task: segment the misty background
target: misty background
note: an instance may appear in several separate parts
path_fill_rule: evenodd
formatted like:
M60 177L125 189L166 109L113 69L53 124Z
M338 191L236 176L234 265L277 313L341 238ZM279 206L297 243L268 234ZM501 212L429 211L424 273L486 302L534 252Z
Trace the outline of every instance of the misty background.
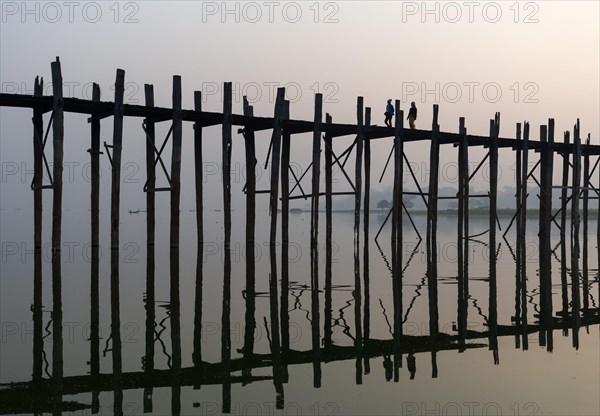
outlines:
M365 105L372 107L372 124L382 125L386 99L401 99L404 111L413 100L419 109L417 128L431 129L432 104L439 103L441 131L458 132L458 118L464 115L469 134L487 135L495 111L501 112L501 137L514 137L516 122L530 121L532 139L539 139L539 125L554 117L558 142L580 117L583 139L590 132L592 143L599 143L599 3L586 1L496 2L392 2L386 1L286 2L165 2L161 1L113 2L2 2L2 23L0 27L0 64L2 93L32 94L35 76L44 77L46 95L51 95L50 62L60 55L66 97L91 98L91 83L96 82L102 87L102 100L112 101L116 68L126 70L125 103L144 104L144 83L154 84L156 106L171 107L172 75L182 75L184 108L193 109L193 90L203 90L203 110L222 111L222 82L233 81L234 113L242 113L242 95L248 95L257 116L273 116L275 88L286 85L292 119L313 119L314 92L324 93L324 111L332 115L334 122L356 123L356 96L365 96ZM33 173L31 109L0 108L0 156L2 168L0 203L3 218L12 210L32 210L33 196L29 188ZM65 114L65 142L64 205L70 209L87 211L90 188L90 127L84 115ZM122 209L144 209L145 141L141 119L127 118L124 126ZM204 128L205 207L210 210L221 209L221 126ZM378 180L392 145L391 139L372 140L372 207L381 199L390 199L392 173L390 168L380 184ZM192 123L184 123L182 178L182 210L194 209L192 139ZM514 207L514 154L508 149L500 149L499 207ZM243 139L233 128L232 194L234 206L243 206L245 175ZM440 160L440 193L453 195L457 181L457 149L443 145ZM422 187L428 187L428 143L409 143L404 147ZM300 175L311 162L311 133L292 136L292 169ZM271 133L257 133L258 189L268 189L270 165L263 169ZM106 156L102 155L101 206L108 210L110 167ZM472 182L473 193L487 193L487 162ZM485 149L471 147L469 157L471 172L485 155ZM112 143L112 117L102 120L101 140ZM334 191L352 190L337 167L334 173ZM355 137L335 138L334 149L339 155ZM162 143L170 125L166 122L157 125L157 142ZM351 198L335 197L335 209L348 209ZM168 195L157 194L157 210L167 208ZM258 213L266 212L268 197L258 196ZM417 190L405 168L405 190ZM557 157L554 173L555 184L560 180L561 168ZM353 178L354 154L345 167ZM307 201L295 200L291 207L304 208ZM157 185L167 183L163 173L158 171ZM170 142L162 156L169 166ZM305 191L310 188L310 173L302 182ZM45 153L52 162L51 139ZM537 206L537 198L530 196L529 207ZM538 155L529 155L532 168Z

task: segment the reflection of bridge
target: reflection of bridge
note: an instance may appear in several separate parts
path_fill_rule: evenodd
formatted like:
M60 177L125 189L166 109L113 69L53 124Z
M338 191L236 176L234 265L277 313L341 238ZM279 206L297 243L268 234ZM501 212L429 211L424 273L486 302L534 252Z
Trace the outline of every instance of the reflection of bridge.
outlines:
M53 97L42 97L43 82L36 78L34 96L0 94L0 106L33 109L34 207L33 382L16 383L0 391L2 411L30 409L33 397L50 406L55 413L78 405L61 403L64 394L113 390L115 414L123 413L123 389L144 388L144 406L151 406L151 387L172 386L171 412L179 415L181 385L223 384L223 412L230 412L232 383L272 379L278 408L283 407L287 365L313 363L313 386L320 387L322 362L355 359L357 383L361 383L371 357L393 354L396 371L403 353L431 352L433 377L437 376L436 351L484 346L466 341L487 338L495 363L499 362L497 337L514 335L517 347L527 348L527 333L540 332L539 343L552 350L553 329L571 327L574 347L578 347L579 326L598 324L597 309L591 314L588 257L588 201L600 196L592 180L600 159L592 165L590 158L600 155L600 146L581 142L579 120L574 127L572 136L566 131L563 144L554 141L554 119L539 128L539 140L530 139L530 123L517 123L515 139L500 138L500 113L490 120L490 137L468 135L464 117L459 120L459 134L439 131L438 106L434 105L431 131L404 129L404 115L397 100L395 127L371 126L371 111L358 97L356 124L334 124L328 113L323 124L322 94L315 94L315 121L291 120L284 88L278 89L274 117L255 117L251 106L244 100L243 116L232 114L232 83L224 83L223 113L203 112L201 92L194 92L195 110L182 110L181 77L173 77L173 108L154 107L153 85L145 85L145 106L124 105L124 71L117 70L114 102L101 102L99 86L94 84L92 101L62 97L62 70L58 60L52 63ZM91 300L90 376L63 377L63 335L61 255L64 113L88 114L91 127ZM146 283L146 349L143 372L122 373L119 254L121 161L124 117L143 117L146 157L147 278ZM212 365L202 361L203 241L203 127L222 126L222 164L224 233L221 362ZM393 157L393 191L390 270L393 297L392 340L377 341L370 338L369 216L364 216L364 251L360 250L361 213L370 211L371 139L394 138L388 164ZM242 359L231 359L230 321L231 281L231 176L232 126L241 126L247 167L256 165L255 131L272 131L268 160L272 159L269 190L257 190L254 168L247 171L246 193L246 258L245 335ZM437 250L437 210L439 173L440 145L451 144L458 148L458 212L457 313L455 337L439 332ZM179 287L179 255L182 131L182 122L193 122L198 259L196 274L192 368L182 368ZM403 195L418 195L427 207L426 254L430 335L421 337L403 335L403 227ZM354 226L354 325L353 347L334 346L332 342L332 196L349 193L355 195ZM311 198L311 247L310 318L312 349L302 352L289 349L289 199ZM497 307L497 196L499 148L512 149L516 164L516 213L502 236L505 242L508 230L516 219L515 282L515 326L498 326ZM99 298L99 259L100 137L101 119L113 117L113 143L103 145L111 164L111 259L110 282L112 375L100 375ZM169 313L171 344L171 370L154 369L155 317L155 192L170 192L170 284ZM469 233L469 201L471 197L489 198L488 246L489 250L489 309L485 320L489 331L472 333L467 326L469 291L469 246L474 236ZM257 194L270 194L269 339L272 353L266 356L253 354L256 307L254 245ZM52 188L52 379L43 380L42 259L42 190ZM537 324L528 324L528 285L525 242L529 180L534 180L540 189L539 234L539 307ZM553 222L561 233L562 320L556 318L552 303L551 230ZM425 193L408 162L403 144L415 141L430 142L429 182ZM290 168L291 136L300 133L312 133L312 163L299 179ZM319 196L325 196L325 279L319 279L318 238ZM488 160L490 189L487 195L469 195L469 183ZM473 146L485 146L489 151L473 172L469 172L468 149ZM338 165L352 192L333 192L333 166ZM347 135L356 136L352 144L339 155L334 154L333 138ZM562 185L557 187L552 183L555 154L562 156ZM276 245L279 204L281 200L281 269L277 267ZM170 121L169 132L160 146L156 139L156 123ZM53 133L53 172L44 154L51 126ZM404 192L403 168L410 172L418 192ZM170 174L161 155L170 138L172 143ZM552 189L561 189L560 210L552 211ZM272 376L250 376L251 369L272 366ZM349 155L355 151L354 181L345 170ZM305 193L300 182L311 168L311 193ZM158 163L170 186L156 187ZM323 322L319 297L320 281L324 280L325 305ZM322 144L324 148L325 192L320 191ZM529 149L541 154L536 166L529 170ZM565 231L571 226L569 258ZM92 411L99 409L97 393L92 400ZM50 112L47 129L44 134L44 114ZM290 190L289 172L297 185ZM567 224L567 208L570 203L571 221ZM44 185L44 169L51 184ZM241 369L242 377L230 374ZM297 187L302 195L291 195Z
M356 347L332 345L321 349L318 354L322 363L361 359L365 360L395 354L459 350L458 336L438 333L435 347L430 336L416 336L404 335L399 337L400 350L395 349L393 340L365 339L361 357L357 355ZM225 372L233 373L243 371L243 376L230 376L230 383L248 383L272 380L273 376L251 376L249 370L274 366L271 354L254 354L249 358L232 359L227 367L222 363L212 363L202 362L196 367L182 368L178 377L180 386L194 386L222 384ZM37 382L20 382L3 385L0 389L1 414L12 413L43 412L52 410L53 390L52 380L45 379ZM113 374L99 374L80 376L64 377L62 383L63 395L72 395L84 393L97 393L103 391L113 391L115 387ZM163 370L155 369L149 372L141 371L121 374L121 386L122 390L167 387L173 386L173 371L169 369ZM314 351L298 351L290 350L285 353L280 365L287 366L313 363L315 355ZM496 329L497 336L517 336L540 332L543 328L539 325L530 325L523 327L498 325ZM466 340L480 340L490 337L490 331L467 331ZM600 325L600 316L597 309L590 312L590 317L582 320L582 325ZM89 407L83 404L79 406L73 402L63 403L63 410L75 410ZM572 325L566 320L554 318L554 327L559 328ZM488 345L480 343L467 343L466 348L481 348Z

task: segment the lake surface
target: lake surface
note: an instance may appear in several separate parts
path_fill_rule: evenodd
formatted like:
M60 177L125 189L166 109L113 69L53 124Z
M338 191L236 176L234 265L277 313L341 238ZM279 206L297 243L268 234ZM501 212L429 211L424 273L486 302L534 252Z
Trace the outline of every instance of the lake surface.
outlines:
M178 309L170 303L169 210L158 208L156 221L155 294L154 308L146 303L146 215L122 213L120 264L120 323L122 376L114 381L111 319L109 223L106 212L101 213L99 280L99 376L91 377L91 310L90 283L91 263L89 211L72 207L64 216L62 286L64 373L61 398L51 397L52 382L39 389L31 382L34 371L33 270L33 214L26 210L3 210L1 218L3 248L0 306L2 324L0 413L51 413L54 403L62 401L65 414L180 414L291 415L344 415L348 414L463 415L589 415L600 414L600 354L598 260L595 220L589 222L588 256L580 261L578 320L570 318L573 304L570 250L567 246L566 270L562 270L558 230L552 229L552 323L543 327L538 324L544 311L540 300L537 216L527 221L526 250L526 291L520 293L515 256L515 226L503 240L499 231L495 290L491 290L489 250L485 233L469 243L468 297L459 302L456 216L439 216L437 272L433 281L428 271L426 248L405 216L401 285L393 289L389 222L384 228L376 245L374 238L386 215L372 211L366 258L361 225L360 251L354 256L353 213L333 213L331 292L326 291L325 214L319 215L318 296L311 291L310 213L290 214L289 277L287 314L280 309L283 301L281 245L276 245L276 279L270 281L269 219L267 211L257 211L255 258L255 293L246 289L245 210L233 211L230 300L224 290L223 213L214 211L205 212L202 301L196 301L197 246L195 212L182 208L179 277L179 329L172 327L172 314ZM52 375L52 287L49 208L44 211L42 346L42 379ZM471 217L470 235L484 233L489 225L486 217ZM286 341L284 326L287 318L289 329L289 350L273 351ZM426 216L413 217L421 235L425 236ZM402 317L401 333L394 338L394 317ZM432 311L438 312L437 329L432 331ZM202 332L193 320L200 309ZM459 340L460 321L469 331ZM430 295L431 281L437 288L437 298ZM155 314L147 333L149 309ZM173 348L173 342L180 343L180 356ZM503 231L510 219L501 219Z

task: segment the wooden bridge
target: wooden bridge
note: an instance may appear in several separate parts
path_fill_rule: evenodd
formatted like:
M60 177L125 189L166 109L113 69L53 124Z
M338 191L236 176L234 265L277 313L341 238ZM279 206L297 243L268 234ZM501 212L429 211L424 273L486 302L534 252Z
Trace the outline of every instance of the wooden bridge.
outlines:
M576 329L583 323L598 324L597 312L587 304L589 285L587 260L583 260L583 309L579 298L580 272L580 222L583 222L583 258L587 258L589 200L598 198L600 185L590 182L600 162L600 147L580 138L579 120L561 142L555 140L554 119L539 128L539 140L530 139L530 123L517 123L514 138L499 138L500 113L491 120L489 137L468 135L464 117L459 120L459 133L442 132L438 123L438 106L434 104L431 130L406 130L399 100L395 102L395 127L371 126L371 110L357 97L357 124L335 124L328 113L323 121L323 95L315 93L314 120L291 120L284 88L278 88L273 117L257 117L245 98L242 116L232 113L232 83L224 83L223 113L203 112L201 91L194 92L194 110L182 109L181 77L173 76L172 108L155 107L152 85L145 85L145 106L124 104L125 71L117 69L114 102L101 101L99 85L94 84L92 101L63 97L60 60L51 64L53 96L42 96L43 80L36 78L33 96L0 94L0 106L28 108L33 111L34 207L34 366L32 383L46 390L42 372L43 353L42 320L42 195L44 188L52 191L52 393L57 411L64 393L105 389L108 376L99 374L99 264L100 120L113 117L113 141L103 144L111 162L111 292L112 388L115 392L115 409L122 408L122 388L155 386L139 374L123 374L120 336L119 239L121 163L124 117L142 117L146 140L147 263L145 376L150 380L168 377L175 393L186 383L214 382L219 377L224 386L238 380L229 373L243 363L231 359L230 325L231 235L231 163L233 126L237 126L244 139L246 166L256 165L255 131L272 131L269 155L271 162L270 190L257 192L254 168L247 171L246 194L246 336L243 353L250 368L265 364L253 352L253 332L255 305L255 267L253 254L256 194L262 192L270 194L270 353L267 363L273 367L273 378L279 406L283 400L284 363L313 362L315 387L320 386L320 362L330 356L336 360L393 353L396 358L412 341L415 352L466 348L465 339L487 337L497 359L497 336L540 331L540 344L551 346L552 329L559 325L552 309L551 247L550 242L552 223L559 229L566 263L566 230L570 225L573 299L562 306L564 322ZM194 122L194 148L198 259L203 256L203 127L222 125L222 150L224 238L223 314L221 364L203 363L201 338L203 270L199 260L196 272L196 306L194 318L194 370L182 369L179 300L179 251L182 135L182 122ZM75 379L63 378L61 245L64 125L64 113L88 114L91 128L91 234L92 238L91 299L90 378ZM368 265L361 275L359 250L361 213L370 211L371 139L392 138L393 194L391 245L391 269L394 299L393 340L370 343L368 315L363 315L361 297L363 285L368 300ZM332 196L343 194L332 190L333 165L337 165L351 186L354 197L355 283L355 344L349 353L331 342ZM437 307L437 218L440 145L458 146L458 215L457 238L459 243L457 336L440 334ZM402 224L404 214L411 215L401 201L406 194L421 196L427 210L426 248L428 265L427 277L431 336L425 340L408 340L402 331ZM297 197L311 199L311 348L310 352L291 352L289 342L288 291L289 200ZM489 205L490 305L486 332L474 335L466 329L466 304L468 297L469 197L469 183L488 159L490 170ZM516 283L518 304L515 313L516 325L504 329L497 324L496 291L498 152L500 148L512 148L516 163L516 213L508 228L516 221ZM170 192L170 312L172 368L159 377L153 367L154 343L155 191ZM539 186L540 304L539 323L527 326L527 282L525 266L525 237L530 177ZM426 140L430 145L429 163L431 170L427 192L422 190L404 152L404 143ZM321 196L325 197L326 225L325 313L322 338L320 324L318 252L319 206ZM312 133L312 162L299 180L290 169L290 147L293 134ZM489 151L473 172L469 173L469 147L485 147ZM279 209L281 213L282 264L279 284L275 247ZM353 143L338 155L334 151L334 137L355 136ZM562 184L553 186L554 155L562 156ZM364 214L364 263L369 264L369 216ZM402 179L407 167L419 192L405 192ZM172 124L162 144L156 137L155 126L162 121ZM156 167L159 163L167 176L169 187L156 188ZM44 152L52 129L53 165L51 172ZM172 146L170 170L160 155L170 139ZM312 180L311 193L305 193L299 182L310 170ZM345 169L350 153L355 152L354 181ZM561 204L556 211L552 206L552 189L561 189ZM290 171L302 195L293 197L289 188ZM541 154L534 168L529 170L529 150ZM325 191L320 190L322 147L324 151ZM224 413L231 394L223 387ZM13 386L17 391L31 392L29 384ZM44 129L43 114L51 112L48 126ZM177 415L180 404L174 399L171 410ZM52 184L42 184L45 169ZM567 287L566 266L561 281Z

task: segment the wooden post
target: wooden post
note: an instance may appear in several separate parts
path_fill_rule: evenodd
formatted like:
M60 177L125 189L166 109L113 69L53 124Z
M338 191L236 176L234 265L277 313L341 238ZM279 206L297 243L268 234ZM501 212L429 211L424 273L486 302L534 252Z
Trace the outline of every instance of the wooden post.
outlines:
M432 241L435 240L437 230L437 210L438 202L437 198L438 184L439 145L437 134L439 132L438 117L439 108L437 104L433 104L433 116L431 140L429 170L430 168L428 207L428 218L427 237L428 255L431 263L431 257L437 257L436 248Z
M246 269L245 324L244 344L243 351L245 357L249 363L253 355L254 347L254 335L256 326L255 309L256 296L255 287L255 223L256 215L255 211L256 185L256 173L255 134L249 124L244 127L245 156L246 174ZM246 97L243 98L243 111L245 117L253 117L253 108L250 106ZM251 370L247 368L243 372L243 376L246 380L251 377ZM284 240L283 247L287 246Z
M552 278L551 255L552 248L551 243L552 209L553 170L554 162L554 132L555 124L554 119L548 119L548 138L547 151L545 157L545 175L544 187L545 211L544 226L546 234L544 236L545 244L545 249L544 253L545 257L547 272L545 276L545 302L546 306L545 315L545 320L547 343L547 348L550 353L553 349L553 315L552 292Z
M34 192L34 267L33 284L34 288L33 297L33 309L32 307L34 326L33 351L33 369L32 378L34 382L38 382L42 380L43 365L43 337L42 290L43 286L42 253L42 234L43 218L42 214L43 200L43 164L42 153L43 127L43 112L39 109L35 108L33 111L33 127L34 131L33 140L34 168L33 190ZM39 97L43 96L43 79L36 77L34 85L34 96Z
M314 124L313 137L312 160L312 187L311 210L311 248L316 249L318 245L318 221L319 199L320 164L321 140L322 106L322 94L318 93L315 96L315 105Z
M370 169L371 161L370 136L366 134L364 137L364 158L365 180L365 190L363 206L364 216L364 224L363 269L364 300L363 313L363 334L364 344L367 345L370 335L370 287L369 264L369 228L370 206ZM371 120L371 107L365 107L365 126L370 126ZM370 367L369 356L364 356L364 374L370 374Z
M516 145L514 149L516 158L515 174L516 192L515 196L516 200L516 224L517 236L516 241L517 245L516 258L517 268L520 263L520 253L518 249L519 240L518 237L521 221L521 216L520 216L522 200L521 202L521 194L522 178L521 174L522 168L522 127L521 123L516 123Z
M529 129L529 123L525 121L523 132L522 155L522 169L520 173L521 177L520 199L521 203L521 210L519 214L520 218L520 227L518 230L517 237L520 244L518 245L520 252L520 258L522 261L524 267L526 258L525 236L526 232L528 185L527 187L529 169L528 162L528 151ZM525 274L523 272L522 277L523 279L522 284L526 284Z
M490 238L489 247L490 251L489 264L490 281L489 282L489 306L488 311L490 348L493 352L494 360L494 364L499 364L498 352L497 329L497 298L496 239L497 203L498 162L498 141L500 125L500 113L496 113L495 118L492 122L490 153L490 203L489 222Z
M403 333L402 322L402 294L401 290L402 282L402 247L403 241L402 230L403 176L404 121L403 112L400 108L400 101L395 99L394 163L393 195L392 208L392 231L391 235L392 259L392 285L394 312L394 329L393 333L394 341L394 373L397 374L398 367L401 366L402 356L400 353L400 341Z
M325 312L324 335L324 345L326 348L331 347L332 343L331 339L332 333L332 164L333 160L332 145L332 137L330 132L327 132L324 137L325 145L325 176L326 198L326 255L325 278ZM328 126L332 124L332 117L326 113L326 123Z
M151 374L154 369L155 322L155 202L155 190L156 186L155 173L155 121L151 118L146 118L144 121L146 136L145 144L146 150L146 173L147 181L146 204L146 227L147 241L146 276L146 292L145 307L146 311L145 334L145 352L144 367L147 374ZM144 390L144 397L143 408L146 413L152 412L153 408L152 401L152 387L146 387ZM145 84L145 105L150 108L154 107L154 99L153 86L149 84Z
M561 227L560 232L561 244L564 244L566 232L567 224L566 220L567 216L567 208L569 171L570 169L569 157L570 153L565 150L562 154L563 162L562 179L561 202ZM565 145L569 145L570 141L570 136L569 131L564 131L564 141Z
M573 329L573 345L577 350L579 346L579 339L578 332L580 325L580 314L579 269L580 248L579 233L580 225L579 202L581 167L581 155L580 124L578 119L574 129L573 175L572 184L571 231L571 270L572 280L571 284L572 292L572 310L571 314Z
M525 241L527 224L527 195L528 188L527 184L528 178L528 149L529 133L530 127L528 122L525 122L523 129L522 158L521 183L521 187L520 191L521 195L520 227L518 231L518 249L520 253L521 264L520 271L521 297L521 308L522 340L523 350L528 350L527 315L527 289L526 258L527 254Z
M547 163L548 141L548 126L542 125L540 128L540 140L542 144L542 148L540 150L540 188L539 223L539 231L538 235L540 239L540 243L543 245L542 239L549 235L549 231L546 227L546 221L548 208L547 201L547 177L548 169ZM543 278L540 272L540 283ZM540 247L540 252L544 249L541 245ZM545 253L541 253L540 260Z
M547 285L549 270L549 264L550 246L549 241L550 233L549 229L550 225L551 211L549 214L549 199L548 194L552 192L548 187L549 180L548 173L552 171L548 164L548 154L549 150L548 145L548 126L542 125L540 128L540 140L542 144L540 151L540 180L539 231L539 246L540 250L539 261L539 267L540 303L541 307L540 320L540 346L547 346L545 332L548 325L547 318Z
M270 259L270 274L269 278L270 296L271 340L271 348L273 359L273 379L277 394L277 408L281 408L283 401L283 390L282 383L283 377L281 365L279 315L278 310L277 287L276 237L279 176L281 143L282 131L282 122L284 115L285 88L278 88L275 106L274 123L272 139L273 146L272 151L271 174L270 205L271 220L270 229L270 241L269 245Z
M111 286L111 320L112 354L113 358L112 362L115 387L114 407L116 413L122 413L122 403L123 399L122 386L122 366L120 324L120 304L119 247L120 200L121 164L124 106L124 84L125 72L119 68L116 75L113 138L112 171L111 184Z
M313 381L314 387L321 387L320 349L320 318L319 295L319 271L318 248L318 228L319 206L320 161L321 145L322 101L322 94L318 93L315 96L315 104L313 138L312 159L312 187L311 210L311 318L314 380Z
M466 281L465 267L468 260L468 253L465 249L465 244L469 236L464 234L465 228L465 219L467 211L468 199L465 198L465 188L468 188L468 179L469 175L468 168L468 160L467 156L468 146L466 136L465 117L459 118L459 133L461 136L458 149L458 170L459 174L458 183L458 278L458 320L458 330L460 347L459 352L466 350L467 312L467 296L465 293Z
M514 317L517 330L515 334L515 348L520 350L520 335L519 331L521 327L521 277L520 279L521 273L520 269L522 260L521 258L520 241L518 237L521 226L521 218L520 214L521 206L521 189L522 179L521 175L522 167L522 127L521 123L516 123L516 146L512 149L515 151L516 159L515 173L516 191L516 226L517 234L516 243L515 264L516 268L515 277L515 313Z
M460 288L464 265L463 252L464 213L464 188L465 176L468 176L468 165L465 172L462 162L464 149L462 140L458 144L458 187L457 192L458 214L457 228L458 246L458 260L459 295L460 293ZM459 117L459 134L464 136L465 125L465 121L464 117Z
M490 129L491 141L489 150L490 154L490 200L489 223L489 230L490 236L489 240L490 260L490 265L496 261L496 237L497 205L497 193L498 171L498 142L500 123L500 113L496 113L494 120L490 120Z
M201 121L194 122L194 162L195 184L195 201L197 232L197 257L196 270L195 293L194 324L194 345L193 360L194 366L198 368L202 361L202 315L203 293L203 245L204 241L203 222L203 129ZM194 110L200 114L202 111L202 93L199 91L194 91Z
M90 338L90 374L94 377L98 376L100 369L100 326L99 321L100 317L99 298L99 235L100 231L99 226L100 165L100 117L96 114L92 114L91 119L91 147L90 151L91 161L91 286L90 291L91 295ZM100 102L100 86L94 82L92 94L92 101L96 102ZM97 412L99 409L99 392L94 392L92 400L93 402L92 406Z
M582 208L583 226L582 271L582 283L581 281L583 300L582 302L584 317L589 313L589 306L588 263L588 222L590 178L590 166L589 153L586 153L583 157L583 179ZM586 140L586 146L590 144L589 136Z
M463 272L465 277L463 282L464 284L463 290L464 296L468 297L469 291L469 220L470 200L469 193L470 195L469 164L469 148L467 132L467 128L465 127L464 132L461 138L461 142L463 149L462 160L462 164L465 174L464 180L463 195L464 202L463 205L464 231L463 252L465 256Z
M527 178L529 174L529 123L525 122L523 126L523 147L521 179L521 228L518 234L518 239L520 240L519 249L521 252L521 318L522 329L521 333L523 342L523 350L529 349L529 336L527 332L527 248L525 244L525 236L527 232Z
M272 140L273 146L272 152L271 175L270 200L270 212L271 216L270 233L270 245L274 245L276 242L277 218L278 197L279 179L280 157L283 113L284 113L285 88L278 88L276 101L275 105L274 124Z
M62 190L64 121L61 65L58 56L56 61L51 63L53 92L53 178L52 239L52 294L53 304L52 319L53 323L52 330L53 335L52 364L52 373L55 403L58 398L58 407L62 403L63 354L62 311L61 242L62 212ZM59 407L55 412L61 412Z
M368 239L369 227L370 198L370 176L371 156L370 139L369 135L364 135L364 161L365 179L364 210L364 231L365 243ZM365 107L365 126L370 126L371 116L371 107ZM365 337L367 337L367 333L365 331Z
M364 108L363 101L363 97L358 97L357 102L357 130L356 151L355 174L355 215L354 222L355 244L359 245L359 234L361 202L362 178L362 156L364 136L363 129L363 114Z
M180 401L181 351L180 306L179 281L179 248L180 226L180 200L181 176L182 130L182 98L181 77L177 75L173 77L173 93L172 97L173 107L173 113L172 117L173 127L172 139L171 178L172 186L171 190L170 243L170 292L171 314L170 318L171 326L172 372L172 395L171 406L172 414L176 415L180 413Z
M354 272L355 282L353 295L355 300L355 328L356 368L356 384L362 384L362 352L363 348L361 310L361 290L360 267L359 253L360 245L360 234L359 230L360 222L361 197L362 179L362 156L364 135L363 130L363 112L364 108L363 101L363 97L358 97L357 102L357 129L356 150L355 173L355 201L354 242Z
M428 213L427 246L427 269L429 310L430 326L430 335L432 346L431 354L432 370L432 378L437 378L437 340L439 329L439 321L437 275L437 208L439 147L438 136L439 129L438 118L439 108L436 103L433 107L433 116L430 155L430 180L429 184Z
M281 296L281 308L280 312L282 339L282 349L284 356L289 350L289 318L288 311L289 305L288 301L289 291L289 192L289 178L291 142L291 135L288 128L284 127L282 135L281 174L281 191L282 195L281 199L282 231L282 248L281 255L282 259L281 274L281 283L282 287ZM290 119L290 104L289 100L284 100L283 120L286 121Z
M229 370L231 357L230 310L231 286L231 254L230 249L231 227L231 169L230 164L231 160L232 132L232 82L224 82L222 137L223 204L224 208L224 276L222 306L221 353L221 359L227 371L223 373L222 408L223 413L229 413L231 404L231 383Z

